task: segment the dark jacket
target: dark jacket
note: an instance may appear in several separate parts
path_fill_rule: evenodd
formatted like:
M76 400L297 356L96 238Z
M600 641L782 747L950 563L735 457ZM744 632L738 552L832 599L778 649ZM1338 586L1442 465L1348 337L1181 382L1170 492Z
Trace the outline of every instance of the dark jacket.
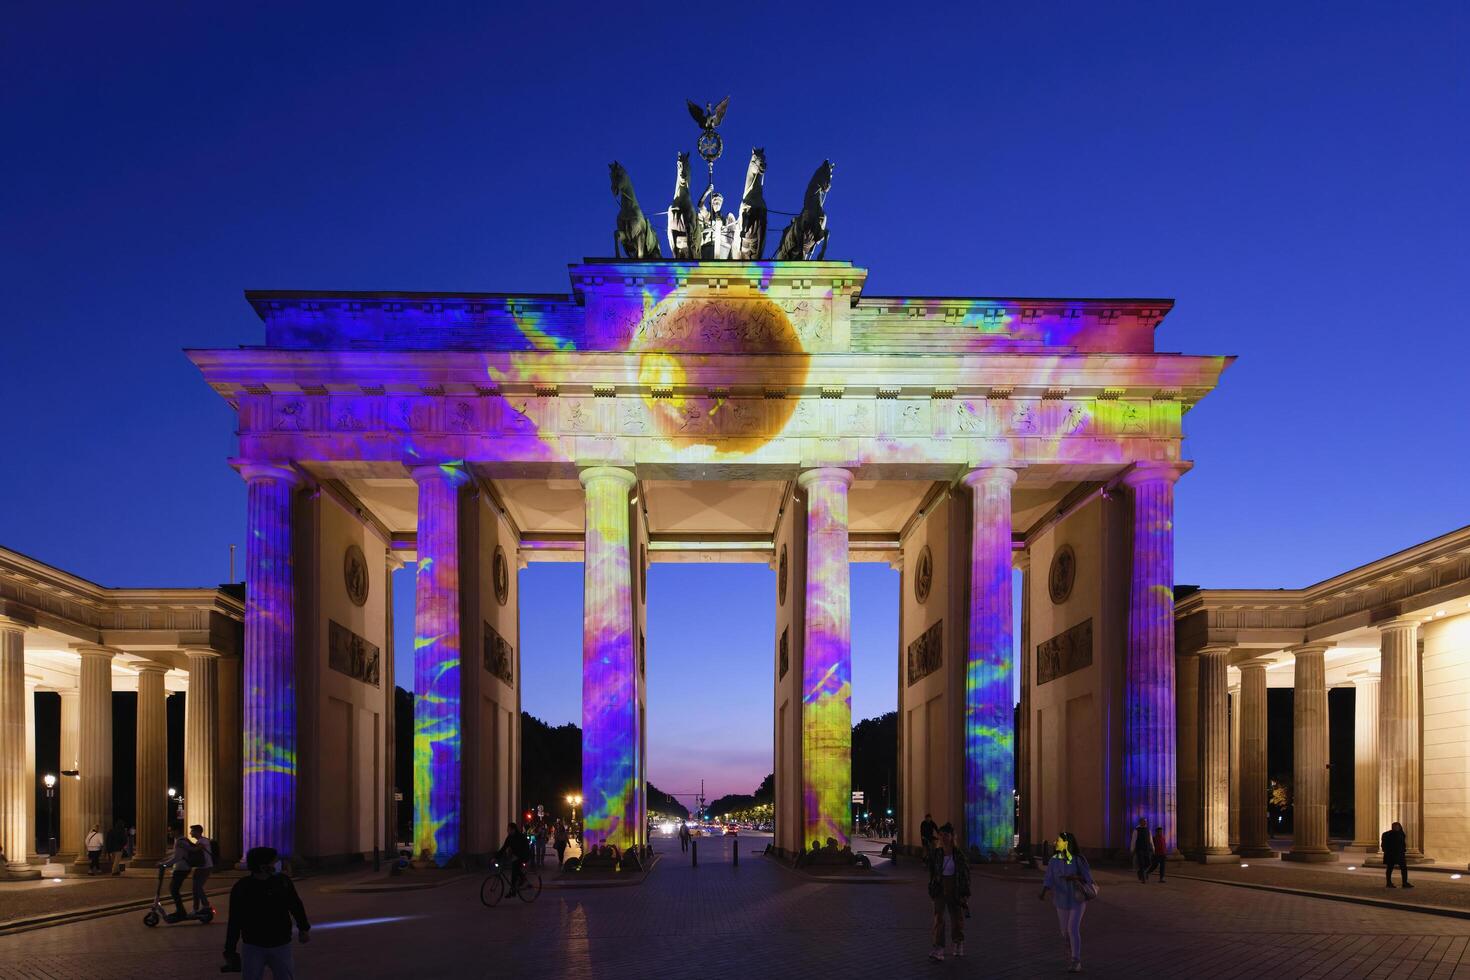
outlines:
M932 840L937 836L937 825L934 821L926 820L921 823L920 830L921 840L927 841Z
M499 852L508 854L519 860L526 861L531 858L531 850L529 840L521 831L517 830L513 833L508 834Z
M225 945L226 954L235 954L239 940L257 947L278 947L291 942L292 919L303 933L310 929L304 907L290 879L283 875L275 874L264 880L249 875L236 882L230 891L229 916Z
M1133 833L1132 850L1136 855L1149 856L1153 855L1153 837L1147 828L1135 827Z
M929 893L931 897L939 897L942 893L943 868L945 855L941 847L936 847L929 855ZM955 874L957 895L967 897L970 893L970 876L967 862L963 852L957 846L952 853Z
M1392 859L1400 860L1404 858L1406 853L1406 835L1403 831L1390 829L1382 834L1380 843L1382 852L1385 860Z

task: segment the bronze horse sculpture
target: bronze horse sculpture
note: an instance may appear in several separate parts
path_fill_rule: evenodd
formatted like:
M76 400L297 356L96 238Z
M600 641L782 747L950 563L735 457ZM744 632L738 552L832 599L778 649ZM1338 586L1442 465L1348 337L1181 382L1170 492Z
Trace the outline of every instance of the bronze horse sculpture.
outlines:
M689 154L685 152L677 154L675 192L667 214L667 235L672 257L677 260L692 260L699 259L694 208L690 192L690 177Z
M774 258L779 261L800 260L816 259L824 258L828 240L827 218L823 206L825 198L830 189L833 170L831 161L824 161L813 175L807 187L801 212L793 218L784 231Z
M630 177L620 163L615 161L610 164L611 186L612 193L621 203L614 234L614 246L613 257L624 257L632 259L661 258L656 234L638 204Z
M767 229L767 210L763 193L766 165L764 148L753 148L748 169L736 227L734 259L749 261L759 260L762 255Z

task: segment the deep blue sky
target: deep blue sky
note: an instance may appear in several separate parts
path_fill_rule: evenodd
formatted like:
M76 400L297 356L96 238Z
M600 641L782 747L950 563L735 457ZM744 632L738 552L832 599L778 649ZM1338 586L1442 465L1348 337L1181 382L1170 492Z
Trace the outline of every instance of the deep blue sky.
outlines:
M1117 3L994 5L735 5L652 8L608 4L375 8L368 4L11 4L0 42L0 277L7 316L0 348L0 542L106 584L202 585L224 578L228 543L242 541L244 486L223 462L233 449L231 413L202 383L180 348L259 342L263 329L241 297L242 288L566 290L566 262L606 252L613 215L605 164L625 162L645 203L668 196L672 155L695 136L682 101L732 95L722 185L733 191L748 147L767 147L771 207L789 211L821 158L835 160L831 255L869 266L869 292L891 294L1176 296L1179 305L1158 333L1159 349L1240 355L1218 391L1185 419L1195 471L1178 488L1177 580L1215 586L1299 586L1467 523L1467 191L1467 16L1464 4ZM652 776L666 780L680 733L713 724L704 741L770 736L768 569L657 567L651 578ZM577 570L536 566L525 576L526 707L557 722L576 718ZM892 572L870 566L857 574L859 716L894 704ZM748 789L767 769L764 744L737 771L726 765L718 791Z

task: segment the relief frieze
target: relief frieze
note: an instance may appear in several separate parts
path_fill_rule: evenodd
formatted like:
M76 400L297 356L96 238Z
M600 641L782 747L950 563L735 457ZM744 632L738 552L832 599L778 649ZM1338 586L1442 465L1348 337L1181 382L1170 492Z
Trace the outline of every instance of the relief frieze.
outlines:
M941 668L943 664L943 647L942 620L938 620L909 646L907 652L907 684L912 685Z
M380 656L378 647L334 620L328 620L328 660L330 668L351 678L377 688L380 683Z
M1092 664L1093 630L1092 620L1090 618L1037 645L1036 653L1037 686L1044 684L1071 673L1088 667Z

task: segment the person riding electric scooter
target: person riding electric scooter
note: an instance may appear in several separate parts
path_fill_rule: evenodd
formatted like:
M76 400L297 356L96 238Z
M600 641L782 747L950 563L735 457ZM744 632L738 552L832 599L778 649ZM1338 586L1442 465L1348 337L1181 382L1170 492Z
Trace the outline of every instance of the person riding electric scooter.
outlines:
M185 912L182 896L182 887L190 872L206 866L207 860L206 852L200 844L182 835L175 839L173 854L159 866L159 884L154 906L145 917L145 925L156 926L158 916L171 925L191 918L206 924L213 920L214 912L207 902L193 913ZM169 891L175 906L175 912L165 914L161 901L162 883L165 871L170 868L174 869Z

